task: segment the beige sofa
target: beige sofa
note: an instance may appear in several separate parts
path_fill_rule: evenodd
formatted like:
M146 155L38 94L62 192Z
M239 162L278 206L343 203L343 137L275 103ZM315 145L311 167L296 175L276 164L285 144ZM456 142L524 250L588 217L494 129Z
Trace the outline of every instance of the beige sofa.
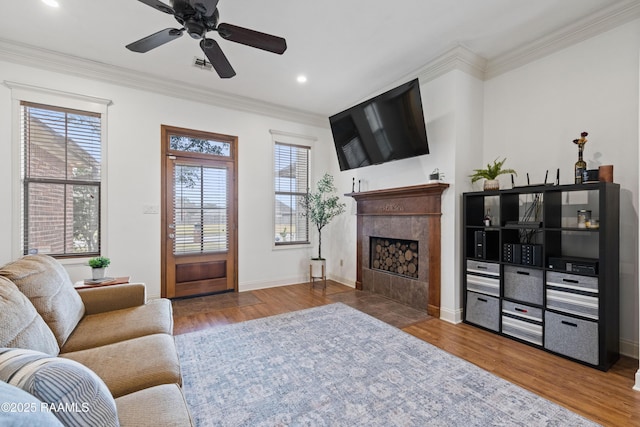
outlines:
M75 361L92 371L103 381L114 400L120 425L187 426L192 423L181 388L180 366L172 334L173 324L171 302L165 299L146 301L145 284L125 284L76 290L63 266L56 259L43 255L30 255L0 267L0 347L26 349L44 353L49 357L62 358Z

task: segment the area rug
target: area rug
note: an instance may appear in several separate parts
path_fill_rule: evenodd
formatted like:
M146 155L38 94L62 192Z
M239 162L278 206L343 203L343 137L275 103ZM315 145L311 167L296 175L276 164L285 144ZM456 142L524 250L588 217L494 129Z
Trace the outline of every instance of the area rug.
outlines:
M175 336L181 364L185 396L196 426L546 426L596 426L582 417L370 316L341 303L329 305Z

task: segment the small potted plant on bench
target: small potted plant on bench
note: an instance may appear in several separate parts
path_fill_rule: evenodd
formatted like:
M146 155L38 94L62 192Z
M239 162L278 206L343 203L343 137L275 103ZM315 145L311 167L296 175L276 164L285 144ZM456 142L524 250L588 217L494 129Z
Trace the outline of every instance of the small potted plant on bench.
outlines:
M105 276L105 269L110 263L110 259L106 257L100 256L99 257L91 258L89 261L89 265L92 269L92 279L95 280L103 279Z

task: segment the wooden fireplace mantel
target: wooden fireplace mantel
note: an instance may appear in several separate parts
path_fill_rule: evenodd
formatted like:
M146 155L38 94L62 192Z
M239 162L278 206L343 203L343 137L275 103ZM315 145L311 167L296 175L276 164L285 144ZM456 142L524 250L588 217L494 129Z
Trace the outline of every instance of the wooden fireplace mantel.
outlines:
M430 194L434 194L441 195L444 190L450 186L446 183L439 182L437 183L419 185L376 190L360 192L354 192L345 194L345 196L349 196L355 198L356 200L375 199L400 196L422 196Z
M449 187L449 184L443 183L435 183L421 185L352 193L345 194L345 196L353 197L357 203L357 215L441 215L441 208L440 197L444 190Z
M363 222L365 217L370 216L429 216L428 235L429 254L428 269L428 300L425 307L429 315L439 317L440 312L441 260L441 226L440 222L441 212L441 195L450 185L445 183L435 183L412 186L361 192L348 193L344 195L356 199L357 207L357 266L356 289L362 289L363 265L362 261L363 241Z

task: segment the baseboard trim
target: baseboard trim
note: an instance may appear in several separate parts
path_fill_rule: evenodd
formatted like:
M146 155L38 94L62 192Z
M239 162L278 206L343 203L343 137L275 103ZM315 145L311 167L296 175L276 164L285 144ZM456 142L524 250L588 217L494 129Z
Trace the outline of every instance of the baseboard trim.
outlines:
M462 322L462 316L463 310L461 309L452 310L441 307L440 310L440 320L446 321L446 322L454 324L458 324Z
M329 275L328 280L331 280L354 289L356 288L355 283L353 280L339 276Z
M636 359L640 358L639 357L639 347L638 343L623 339L621 339L619 345L620 343L620 354L626 356ZM636 383L638 385L640 385L637 381Z
M238 292L243 292L255 290L264 289L282 286L285 286L303 283L308 283L308 276L298 276L300 277L285 278L281 278L276 280L270 281L263 281L245 282L239 283L238 288Z

